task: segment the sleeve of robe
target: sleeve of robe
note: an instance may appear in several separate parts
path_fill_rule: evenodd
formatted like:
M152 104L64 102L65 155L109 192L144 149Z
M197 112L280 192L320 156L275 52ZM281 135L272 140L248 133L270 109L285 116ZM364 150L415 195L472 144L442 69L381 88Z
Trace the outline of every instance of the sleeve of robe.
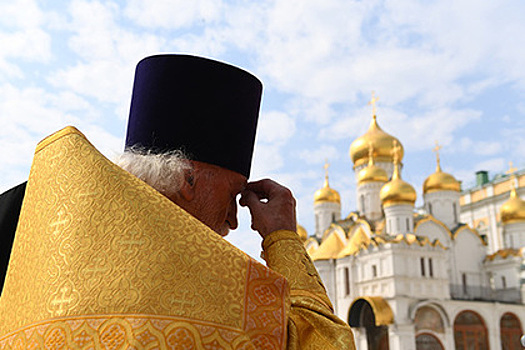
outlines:
M290 285L291 306L289 311L288 328L288 350L309 349L335 349L340 350L355 349L353 334L348 324L334 315L332 306L318 273L297 234L291 231L280 230L271 233L263 240L263 256L269 268L283 275L288 281Z

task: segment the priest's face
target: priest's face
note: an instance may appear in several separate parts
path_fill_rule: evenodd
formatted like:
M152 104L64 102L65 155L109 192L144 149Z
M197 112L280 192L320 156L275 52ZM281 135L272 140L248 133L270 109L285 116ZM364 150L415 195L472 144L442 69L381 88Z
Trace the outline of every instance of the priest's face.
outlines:
M236 229L238 225L237 216L237 202L236 197L246 186L247 180L245 176L230 170L217 166L205 163L194 161L194 182L193 186L194 196L187 207L185 209L213 230L222 236L226 236L230 230Z

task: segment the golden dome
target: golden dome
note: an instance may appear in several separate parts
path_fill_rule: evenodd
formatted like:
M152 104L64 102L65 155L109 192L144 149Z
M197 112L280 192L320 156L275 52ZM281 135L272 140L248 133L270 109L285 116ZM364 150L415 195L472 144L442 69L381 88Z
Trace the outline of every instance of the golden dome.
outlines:
M515 188L512 188L509 200L502 205L500 209L500 213L501 221L505 224L520 222L525 222L525 202L517 194Z
M440 191L453 191L460 192L461 189L460 182L458 181L450 174L442 172L440 165L439 150L441 147L436 143L436 148L433 150L436 151L437 163L436 172L432 174L424 181L423 188L423 194L430 193Z
M437 171L430 175L424 182L423 187L423 191L425 194L440 191L453 191L460 192L460 183L451 175L447 173L441 171Z
M409 204L414 205L417 197L416 193L413 187L408 183L402 180L400 174L399 167L399 163L395 154L394 159L394 172L391 180L383 186L380 192L380 198L382 203L384 207L397 204Z
M374 164L373 147L370 143L369 148L368 166L360 170L358 174L358 183L360 184L370 182L388 182L388 176L385 170L380 167Z
M297 234L299 235L303 242L305 242L307 240L308 236L306 229L302 226L298 224L297 225Z
M353 141L350 148L350 156L355 167L366 163L369 157L368 154L369 145L373 145L375 161L388 162L392 162L393 160L392 154L393 144L394 141L398 142L401 148L399 154L399 160L401 163L404 153L403 148L402 147L397 139L383 131L379 126L376 119L376 115L374 115L368 130L365 134Z
M323 187L314 193L314 204L324 202L331 202L340 204L341 201L339 193L335 189L330 188L328 180L328 162L325 165L325 179Z

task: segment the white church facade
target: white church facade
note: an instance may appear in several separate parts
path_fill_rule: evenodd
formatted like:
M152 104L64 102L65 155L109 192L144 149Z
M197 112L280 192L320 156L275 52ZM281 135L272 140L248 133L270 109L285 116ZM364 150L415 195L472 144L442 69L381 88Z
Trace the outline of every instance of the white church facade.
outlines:
M485 349L521 349L519 342L525 320L525 265L522 250L525 245L525 202L519 196L525 193L525 174L517 173L489 181L486 175L480 172L478 186L461 193L460 183L452 175L441 171L438 149L436 171L428 176L423 186L423 208L415 208L416 190L402 179L403 148L400 141L379 128L374 107L374 114L368 131L352 143L350 150L357 181L357 210L341 217L341 199L339 193L330 187L326 173L324 186L314 194L315 232L309 237L302 226L298 230L304 239L306 248L319 271L338 316L349 323L354 331L357 348L361 350L388 349L392 350Z

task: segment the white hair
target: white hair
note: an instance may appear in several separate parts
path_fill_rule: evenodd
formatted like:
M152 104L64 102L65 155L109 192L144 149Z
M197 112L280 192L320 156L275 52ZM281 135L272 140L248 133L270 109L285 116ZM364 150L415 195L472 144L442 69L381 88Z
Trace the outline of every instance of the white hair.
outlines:
M115 163L122 168L147 183L161 193L169 197L179 191L183 184L187 171L192 169L192 165L184 154L184 153L178 150L158 154L146 149L137 147L131 147L115 158Z

